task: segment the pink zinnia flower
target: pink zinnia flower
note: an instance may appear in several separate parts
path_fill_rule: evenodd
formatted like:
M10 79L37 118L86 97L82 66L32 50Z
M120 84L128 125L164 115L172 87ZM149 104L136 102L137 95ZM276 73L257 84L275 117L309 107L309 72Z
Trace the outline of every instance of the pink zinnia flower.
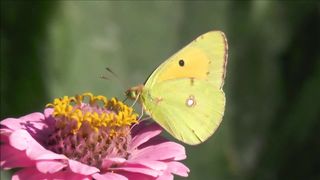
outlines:
M173 174L179 175L184 177L188 176L189 169L184 165L178 161L186 158L185 150L183 146L169 141L158 135L161 133L162 129L156 124L138 123L137 116L131 108L113 98L109 100L102 96L94 96L90 93L86 93L75 97L65 97L57 99L44 110L44 113L34 113L18 118L8 118L1 121L1 127L0 131L1 139L1 158L0 165L2 169L21 168L13 175L12 179L93 179L99 180L104 179L118 180L133 179L173 179Z

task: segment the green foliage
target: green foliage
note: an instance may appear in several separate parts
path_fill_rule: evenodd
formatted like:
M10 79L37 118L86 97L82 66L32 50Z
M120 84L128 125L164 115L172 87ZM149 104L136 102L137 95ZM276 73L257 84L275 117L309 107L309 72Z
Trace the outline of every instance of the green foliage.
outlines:
M320 151L319 134L320 120L320 97L319 15L319 3L311 2L246 1L242 2L225 1L203 2L164 2L64 1L52 3L26 3L15 1L1 1L1 119L10 116L20 116L27 113L41 110L52 98L67 95L71 95L88 91L110 97L116 96L122 99L126 88L143 82L153 70L168 57L197 36L210 30L221 30L226 33L229 44L229 56L227 77L225 85L227 100L227 107L224 120L215 135L206 142L198 146L187 146L187 164L191 170L190 179L320 179L320 162L317 158ZM116 79L109 81L101 80L99 76L106 73L104 67L109 67L118 74L120 80Z

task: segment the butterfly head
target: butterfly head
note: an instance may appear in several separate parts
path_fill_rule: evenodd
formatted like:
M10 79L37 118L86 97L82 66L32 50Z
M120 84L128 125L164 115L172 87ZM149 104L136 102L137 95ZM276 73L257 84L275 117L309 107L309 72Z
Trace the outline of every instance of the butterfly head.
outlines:
M126 97L130 98L131 99L135 100L140 97L138 96L142 93L144 86L145 85L141 84L139 85L138 85L129 89L125 92Z

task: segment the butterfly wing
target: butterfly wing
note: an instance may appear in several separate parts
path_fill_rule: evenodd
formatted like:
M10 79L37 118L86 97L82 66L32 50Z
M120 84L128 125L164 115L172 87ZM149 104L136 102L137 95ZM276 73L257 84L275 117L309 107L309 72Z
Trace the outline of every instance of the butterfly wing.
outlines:
M197 144L202 142L212 135L220 123L224 112L225 102L225 97L222 88L224 82L227 59L227 44L225 36L221 31L211 31L199 37L171 57L162 64L154 71L146 82L140 97L143 105L148 114L171 134L178 139L188 144ZM193 107L188 107L189 103ZM195 104L193 105L193 100L193 96Z
M179 78L181 79L168 80L157 84L157 88L153 88L145 91L142 95L145 108L152 118L157 122L173 136L179 140L192 145L198 144L204 141L213 134L221 122L225 105L225 97L223 91L212 88L212 83L205 80L201 80L188 78Z
M145 84L145 87L151 88L156 84L166 80L175 79L181 78L192 77L199 79L204 79L212 82L213 88L222 88L224 82L226 70L227 58L227 49L228 51L227 41L223 32L219 31L211 31L200 36L186 46L168 59L157 68L150 76ZM182 66L178 63L183 59L184 65Z

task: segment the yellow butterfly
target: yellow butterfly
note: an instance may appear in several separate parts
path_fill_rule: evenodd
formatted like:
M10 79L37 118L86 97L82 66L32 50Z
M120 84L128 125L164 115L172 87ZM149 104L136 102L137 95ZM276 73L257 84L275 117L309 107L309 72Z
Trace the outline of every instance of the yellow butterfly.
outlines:
M216 130L222 120L225 108L225 96L223 90L223 86L226 73L227 57L227 52L228 48L226 38L223 32L219 31L211 31L200 36L168 59L157 68L150 76L144 85L139 85L129 89L126 93L127 97L139 100L147 114L151 117L175 138L188 144L195 145L203 142L209 138Z

